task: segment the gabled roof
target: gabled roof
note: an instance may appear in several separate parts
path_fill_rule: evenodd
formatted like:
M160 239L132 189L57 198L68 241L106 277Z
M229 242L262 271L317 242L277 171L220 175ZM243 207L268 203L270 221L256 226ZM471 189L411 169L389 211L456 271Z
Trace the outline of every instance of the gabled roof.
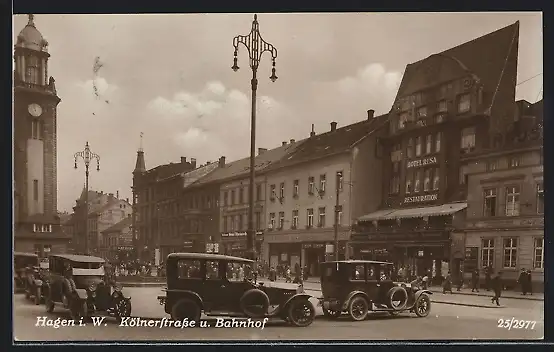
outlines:
M115 224L110 227L102 232L104 234L118 232L122 231L125 228L131 226L132 222L132 218L131 217L127 217Z
M438 55L455 60L466 71L477 76L482 84L485 92L490 93L494 98L495 92L498 90L502 76L507 74L506 69L517 70L517 64L513 67L507 68L508 56L513 55L517 58L519 34L519 21L511 25L475 39L422 60L407 65L403 78L398 91L397 98L405 96L415 92L407 90L409 83L416 74L417 71ZM444 74L442 71L439 75Z
M219 167L204 177L195 182L193 186L206 184L212 182L218 182L248 175L250 170L250 158L248 157L227 164L223 167ZM294 151L303 144L305 140L290 143L264 152L262 154L255 157L255 172L259 172L263 171L273 164L277 162Z
M358 122L341 128L308 138L297 148L287 156L272 165L270 169L285 167L295 164L309 161L333 155L350 151L354 146L363 140L374 131L384 126L388 118L388 114L384 114L371 119Z
M89 216L91 215L95 215L100 214L105 211L109 209L120 202L124 202L131 207L130 203L120 199L114 198L115 199L111 199L105 204L100 206L95 209L91 209L91 211L89 211Z

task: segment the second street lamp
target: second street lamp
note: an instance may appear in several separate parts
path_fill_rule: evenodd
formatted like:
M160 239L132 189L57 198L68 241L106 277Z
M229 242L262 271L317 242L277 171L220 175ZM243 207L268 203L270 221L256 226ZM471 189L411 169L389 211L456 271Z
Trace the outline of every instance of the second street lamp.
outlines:
M99 169L100 156L92 152L91 151L87 140L84 150L74 154L74 168L77 169L77 162L80 157L83 160L85 165L85 188L84 211L84 232L85 236L84 245L84 254L87 255L89 254L89 250L88 246L89 242L88 235L88 208L89 178L89 167L91 162L96 158L97 172Z
M257 15L254 15L254 19L252 23L252 28L249 34L236 36L233 40L234 52L234 62L232 68L235 72L239 69L237 62L238 49L239 44L243 44L247 49L249 56L249 65L252 71L251 88L252 92L251 123L250 175L249 190L249 202L248 221L247 240L248 252L252 259L257 260L255 240L256 232L253 219L254 211L254 193L255 171L255 145L256 123L256 96L258 81L257 76L257 72L261 58L264 52L271 52L272 60L272 73L270 77L271 81L275 82L277 78L275 70L275 60L277 56L277 51L275 47L262 39L259 30L259 25L257 19Z

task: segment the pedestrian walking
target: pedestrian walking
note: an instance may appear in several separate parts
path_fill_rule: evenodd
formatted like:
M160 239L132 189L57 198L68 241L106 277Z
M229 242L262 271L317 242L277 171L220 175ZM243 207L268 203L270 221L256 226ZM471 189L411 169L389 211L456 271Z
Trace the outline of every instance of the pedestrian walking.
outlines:
M523 268L522 268L519 276L517 281L521 288L522 293L521 294L526 296L528 284L527 281L527 271Z
M485 286L487 291L490 291L491 289L491 282L492 268L491 266L487 266L486 268L485 266Z
M463 276L463 271L461 270L459 270L458 274L457 287L457 291L460 291L463 286L464 279Z
M479 276L479 270L477 269L475 269L472 274L472 292L479 292L479 281L480 277Z
M444 281L443 282L443 294L447 294L446 293L448 290L452 295L452 279L450 271L449 271Z
M503 288L502 276L502 272L498 272L498 273L491 281L492 287L494 291L494 295L491 300L492 303L496 302L497 306L500 306L499 301Z
M532 292L532 276L531 271L529 268L527 271L527 281L526 279L527 285L527 291L530 295L534 294Z

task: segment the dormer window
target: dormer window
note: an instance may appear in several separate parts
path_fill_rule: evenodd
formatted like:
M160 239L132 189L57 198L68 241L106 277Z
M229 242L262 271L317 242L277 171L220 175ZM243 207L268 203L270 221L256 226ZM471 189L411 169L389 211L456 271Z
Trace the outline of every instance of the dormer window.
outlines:
M464 94L460 96L458 102L458 112L461 113L468 112L470 109L471 103L470 94Z

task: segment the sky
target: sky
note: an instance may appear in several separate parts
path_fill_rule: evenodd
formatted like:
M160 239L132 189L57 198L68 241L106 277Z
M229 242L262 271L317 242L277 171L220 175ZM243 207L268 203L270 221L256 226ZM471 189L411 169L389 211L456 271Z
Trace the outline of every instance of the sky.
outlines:
M141 138L148 170L160 164L180 161L180 157L196 158L199 165L226 156L228 162L249 156L250 146L250 72L246 48L240 45L238 56L239 72L233 72L233 36L249 34L254 14L41 15L35 15L35 25L49 43L49 74L55 78L59 97L57 134L58 142L58 207L60 211L70 211L85 184L82 160L75 171L73 154L82 150L88 140L92 151L100 156L100 171L90 173L90 188L131 198L132 175ZM543 62L542 14L537 12L505 13L383 13L258 14L261 37L278 49L276 64L278 80L271 83L271 55L264 53L258 70L257 147L274 148L291 139L299 140L308 137L313 123L318 134L328 131L333 120L339 127L366 119L368 109L374 109L377 116L390 110L406 65L514 23L520 20L518 83L537 76L517 86L516 98L534 102L542 98ZM14 39L28 22L27 15L14 15Z

